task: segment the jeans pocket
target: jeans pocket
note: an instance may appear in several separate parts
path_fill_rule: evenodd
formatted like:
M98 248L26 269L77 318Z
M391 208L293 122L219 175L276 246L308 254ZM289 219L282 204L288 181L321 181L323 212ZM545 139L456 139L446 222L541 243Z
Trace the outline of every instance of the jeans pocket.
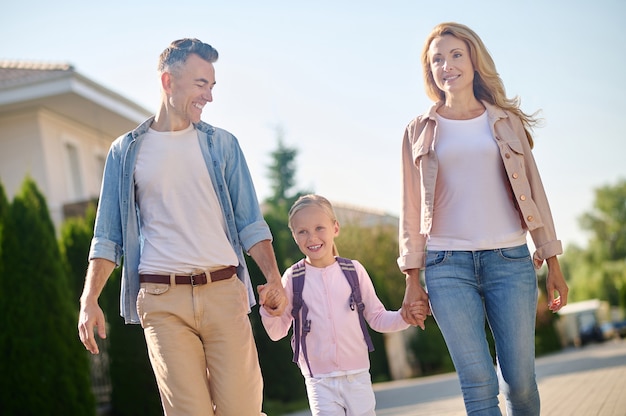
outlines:
M502 248L498 250L501 257L507 260L516 261L525 261L530 260L530 253L526 244L514 247L506 248Z
M426 258L425 266L427 267L431 267L436 266L441 264L446 260L448 251L427 251Z

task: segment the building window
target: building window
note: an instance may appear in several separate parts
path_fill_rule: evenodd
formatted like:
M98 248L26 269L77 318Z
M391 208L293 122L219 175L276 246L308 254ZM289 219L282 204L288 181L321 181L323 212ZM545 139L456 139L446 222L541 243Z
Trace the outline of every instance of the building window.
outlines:
M106 158L102 155L97 155L96 158L96 164L95 169L96 167L95 176L98 181L99 184L103 175Z
M83 196L83 186L82 177L80 170L79 156L77 146L71 143L66 143L65 147L67 159L66 169L67 173L68 195L69 199L74 200L80 200Z

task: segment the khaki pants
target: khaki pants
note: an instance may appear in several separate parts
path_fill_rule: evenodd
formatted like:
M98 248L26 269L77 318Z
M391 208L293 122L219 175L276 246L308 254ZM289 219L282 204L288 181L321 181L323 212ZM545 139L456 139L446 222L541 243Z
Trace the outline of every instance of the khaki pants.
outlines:
M257 416L261 414L263 383L249 317L246 286L235 276L229 279L197 286L142 283L137 302L137 307L144 332L151 362L160 392L165 414L169 416Z

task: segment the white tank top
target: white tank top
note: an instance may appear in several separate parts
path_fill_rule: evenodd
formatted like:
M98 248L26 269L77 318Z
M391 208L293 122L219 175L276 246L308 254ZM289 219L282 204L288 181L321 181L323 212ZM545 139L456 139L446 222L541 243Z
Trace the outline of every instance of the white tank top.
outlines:
M140 224L143 243L139 268L139 273L189 273L205 270L213 270L230 265L238 265L237 256L227 238L224 218L199 145L197 132L191 124L186 130L171 132L160 132L150 129L141 145L134 174L137 200L140 211Z
M453 250L474 251L517 246L526 243L526 234L513 201L499 149L490 129L487 111L480 116L469 120L450 120L437 115L437 127L435 149L439 164L436 184L432 228L427 245L429 250Z

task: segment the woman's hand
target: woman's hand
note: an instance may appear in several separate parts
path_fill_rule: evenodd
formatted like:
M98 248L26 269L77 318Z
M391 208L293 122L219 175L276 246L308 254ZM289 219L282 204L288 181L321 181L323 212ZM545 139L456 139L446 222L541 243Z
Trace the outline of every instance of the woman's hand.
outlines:
M406 288L401 310L401 314L404 320L411 325L418 326L423 330L425 329L425 321L427 316L431 314L427 293L421 285L419 277L419 269L410 269L405 271L406 277Z
M548 267L548 273L546 281L546 287L548 299L548 308L554 313L558 312L561 308L567 304L568 291L568 287L560 267L557 257L555 256L546 259ZM559 294L555 298L555 292Z

